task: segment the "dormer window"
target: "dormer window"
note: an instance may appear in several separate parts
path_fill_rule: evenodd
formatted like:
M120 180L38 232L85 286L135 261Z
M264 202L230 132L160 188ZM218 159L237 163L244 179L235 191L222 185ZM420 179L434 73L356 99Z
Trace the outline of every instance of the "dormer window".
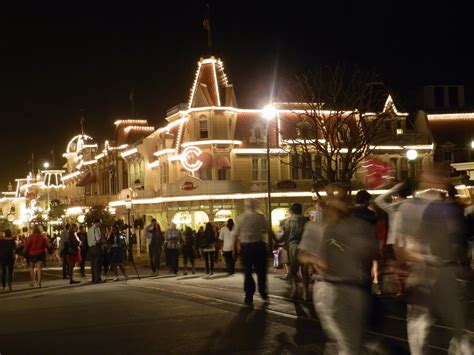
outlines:
M256 127L254 131L255 139L258 140L256 141L261 140L261 131L260 127Z

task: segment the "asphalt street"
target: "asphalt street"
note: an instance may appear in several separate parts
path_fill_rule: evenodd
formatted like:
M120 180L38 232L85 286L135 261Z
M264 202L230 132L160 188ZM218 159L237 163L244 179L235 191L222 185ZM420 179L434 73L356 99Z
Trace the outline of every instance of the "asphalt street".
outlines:
M294 302L287 298L288 286L278 275L269 274L269 284L271 303L266 307L256 296L255 309L243 308L242 274L229 277L220 272L209 278L203 274L174 276L162 273L160 277L146 277L139 280L135 277L130 280L93 285L86 279L79 285L69 285L61 278L58 266L45 271L47 279L41 289L29 289L26 283L26 271L17 273L16 292L0 294L0 313L2 321L0 325L0 355L19 354L192 354L225 353L248 354L322 354L325 339L311 303ZM395 355L407 353L406 333L403 303L387 299L379 301L378 308L383 316L376 327L372 327L367 335L367 344L378 344ZM430 349L432 354L445 353L448 345L450 330L437 323L430 338ZM140 275L150 274L146 268L139 267Z

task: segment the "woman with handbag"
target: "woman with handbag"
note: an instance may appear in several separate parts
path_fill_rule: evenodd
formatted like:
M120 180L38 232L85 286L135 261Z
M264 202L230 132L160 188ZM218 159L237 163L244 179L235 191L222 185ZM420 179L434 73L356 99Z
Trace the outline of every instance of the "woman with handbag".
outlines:
M68 233L68 239L65 245L65 251L68 263L68 267L69 281L70 284L77 284L81 282L74 279L74 268L76 263L80 263L81 259L80 246L80 241L77 235L78 228L77 224L71 224Z
M31 283L31 287L37 287L41 288L42 272L42 268L44 264L46 257L46 252L48 245L46 237L42 234L42 230L40 226L35 225L33 229L33 234L28 237L25 244L24 250L30 269Z

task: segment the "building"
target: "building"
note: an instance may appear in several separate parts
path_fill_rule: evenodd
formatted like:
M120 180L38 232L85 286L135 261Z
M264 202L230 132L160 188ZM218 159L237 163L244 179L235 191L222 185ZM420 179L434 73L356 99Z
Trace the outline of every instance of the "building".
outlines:
M144 181L142 187L130 186L121 192L119 198L108 204L117 209L117 214L125 214L129 208L134 216L156 217L166 228L170 220L181 226L190 225L195 228L208 221L221 222L242 212L243 198L252 197L262 200L260 211L265 212L265 200L267 188L267 169L271 169L272 219L275 226L283 218L290 204L296 201L303 203L306 213L312 208L314 196L313 185L302 166L296 168L290 164L289 152L281 147L290 143L282 141L278 129L285 119L297 119L298 111L286 104L276 104L278 110L277 119L267 123L262 117L262 110L238 108L233 86L226 77L222 61L212 56L199 61L187 104L178 106L168 112L165 125L119 153L129 167L138 165L144 167L144 175L137 179L129 168L130 181ZM377 159L391 165L396 179L402 180L408 176L409 166L406 156L407 149L417 149L418 155L415 164L418 170L431 163L433 146L428 134L418 132L410 123L409 114L398 111L391 96L387 95L384 105L375 109L390 114L392 118L385 127L388 139L373 149ZM266 157L267 136L271 147L271 157L269 166ZM356 177L361 184L366 184L366 175L362 170ZM377 114L366 111L366 115Z

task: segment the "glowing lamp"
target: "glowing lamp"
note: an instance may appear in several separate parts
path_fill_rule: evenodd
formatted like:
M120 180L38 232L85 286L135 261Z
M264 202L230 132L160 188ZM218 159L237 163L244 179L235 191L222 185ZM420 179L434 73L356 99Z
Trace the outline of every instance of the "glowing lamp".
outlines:
M418 155L417 151L413 149L409 149L406 153L406 155L407 159L411 161L416 160L416 159Z
M43 167L45 168L43 169L48 169L50 166L49 162L44 162Z
M474 149L474 140L472 141L471 142L471 149Z
M268 120L272 120L273 119L277 116L278 112L278 110L271 104L267 104L261 111L261 113L262 117Z

